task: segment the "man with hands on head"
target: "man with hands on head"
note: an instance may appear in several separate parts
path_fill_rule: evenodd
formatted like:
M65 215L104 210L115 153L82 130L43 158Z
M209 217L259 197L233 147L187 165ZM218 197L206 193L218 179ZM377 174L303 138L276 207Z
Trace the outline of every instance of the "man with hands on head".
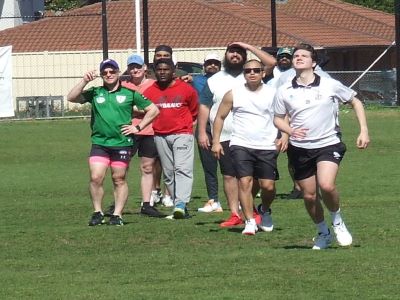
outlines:
M100 225L105 223L102 205L104 194L103 183L107 170L110 166L114 191L115 210L111 216L108 225L123 226L122 212L128 196L128 186L126 180L127 171L132 156L136 151L132 135L140 131L153 121L160 111L154 104L139 93L122 87L119 77L120 71L117 62L111 59L106 59L100 63L100 75L103 81L103 85L84 90L87 84L97 78L95 71L90 71L85 74L82 79L67 95L67 100L74 103L91 103L92 116L91 123L92 132L91 137L92 145L89 157L90 180L89 189L94 211L88 226ZM131 124L134 106L144 111L145 115L140 123L136 125Z

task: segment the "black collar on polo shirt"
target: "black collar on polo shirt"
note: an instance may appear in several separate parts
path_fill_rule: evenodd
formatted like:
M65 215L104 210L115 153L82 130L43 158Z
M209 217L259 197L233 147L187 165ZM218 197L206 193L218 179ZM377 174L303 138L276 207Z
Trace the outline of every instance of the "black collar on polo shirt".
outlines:
M296 77L293 78L292 83L292 87L295 88L299 88L314 87L318 87L320 84L320 79L321 79L319 75L315 73L314 74L315 77L313 82L306 86L297 83Z

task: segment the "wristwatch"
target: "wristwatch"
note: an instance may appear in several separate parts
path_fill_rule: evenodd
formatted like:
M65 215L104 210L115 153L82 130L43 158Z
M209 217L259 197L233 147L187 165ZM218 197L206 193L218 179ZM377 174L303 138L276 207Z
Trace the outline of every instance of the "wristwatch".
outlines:
M136 125L135 127L138 131L139 133L141 130L141 129L139 125Z

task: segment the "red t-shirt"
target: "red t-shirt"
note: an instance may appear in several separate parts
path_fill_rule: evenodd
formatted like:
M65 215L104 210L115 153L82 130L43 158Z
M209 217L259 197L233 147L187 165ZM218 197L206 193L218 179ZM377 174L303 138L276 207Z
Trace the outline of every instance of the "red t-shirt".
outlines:
M156 135L180 134L183 133L193 134L193 122L196 120L198 112L198 98L197 93L193 87L186 83L180 80L175 80L173 84L162 91L156 82L144 91L143 95L154 103L160 109L160 114L152 121L153 129Z

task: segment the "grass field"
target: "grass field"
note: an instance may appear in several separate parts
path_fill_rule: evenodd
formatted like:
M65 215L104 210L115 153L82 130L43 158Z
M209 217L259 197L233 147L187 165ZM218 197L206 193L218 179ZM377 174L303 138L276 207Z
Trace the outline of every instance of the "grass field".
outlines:
M342 164L338 180L344 218L355 240L351 248L341 248L336 245L324 251L310 251L315 229L305 212L302 201L277 198L272 207L275 229L272 233L260 233L253 237L241 236L241 228L227 229L219 228L218 223L229 215L227 210L222 214L200 214L195 211L207 200L200 162L196 161L193 199L189 206L193 217L188 220L153 219L140 216L138 210L140 198L137 158L132 163L129 177L130 195L124 218L127 224L122 227L102 226L88 227L87 222L92 210L88 192L87 156L89 148L89 124L87 120L0 122L0 205L2 212L0 231L0 273L1 299L336 299L399 299L400 256L399 203L400 110L377 110L367 112L372 143L367 151L358 151L354 145L358 127L353 112L342 111L341 120L348 151ZM281 179L278 183L278 195L287 193L291 187L286 168L286 158L283 154L279 160ZM111 184L108 179L106 205L112 200ZM225 201L221 189L221 201Z

